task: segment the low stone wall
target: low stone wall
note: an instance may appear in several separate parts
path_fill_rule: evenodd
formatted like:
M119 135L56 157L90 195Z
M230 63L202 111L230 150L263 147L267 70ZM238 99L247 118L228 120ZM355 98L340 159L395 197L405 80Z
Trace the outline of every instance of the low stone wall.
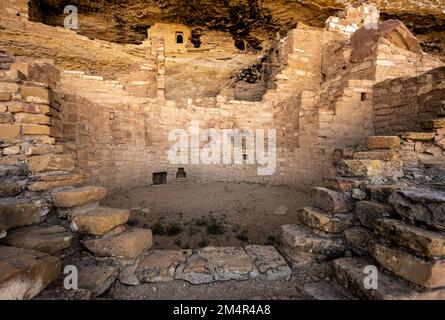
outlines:
M373 89L374 124L376 133L381 135L388 134L395 134L407 131L421 131L422 127L422 122L437 117L436 112L439 101L445 99L445 67L440 67L417 77L405 78L399 78L391 80L386 80L375 85Z

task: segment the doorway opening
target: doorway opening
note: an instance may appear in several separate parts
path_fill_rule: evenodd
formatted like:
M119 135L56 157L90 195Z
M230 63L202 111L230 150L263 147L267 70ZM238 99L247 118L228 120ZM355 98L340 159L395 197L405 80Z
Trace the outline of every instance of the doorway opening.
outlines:
M157 173L153 173L153 178L152 176L153 184L154 185L160 185L167 184L167 172L155 172Z

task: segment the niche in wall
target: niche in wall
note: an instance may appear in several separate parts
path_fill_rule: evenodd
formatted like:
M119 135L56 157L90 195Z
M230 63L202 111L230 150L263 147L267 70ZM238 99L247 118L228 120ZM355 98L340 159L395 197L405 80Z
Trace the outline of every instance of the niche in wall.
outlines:
M155 172L157 173L153 173L153 175L152 179L153 185L160 185L167 184L167 172Z

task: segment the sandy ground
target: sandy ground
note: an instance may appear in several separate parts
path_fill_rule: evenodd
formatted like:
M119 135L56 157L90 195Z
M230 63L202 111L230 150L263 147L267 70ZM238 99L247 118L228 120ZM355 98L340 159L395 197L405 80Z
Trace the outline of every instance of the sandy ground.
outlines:
M192 285L183 281L175 281L167 283L149 284L145 284L134 287L124 286L117 282L111 289L106 297L107 299L128 300L201 300L205 299L216 300L225 300L229 299L240 300L300 300L308 299L305 295L298 287L299 281L258 281L250 280L240 282L234 281L220 282L204 285Z
M217 183L199 184L191 182L184 182L165 185L134 189L121 193L109 195L101 204L106 206L125 208L132 208L132 217L129 222L130 225L151 228L154 233L154 249L164 249L195 248L213 245L218 246L241 246L250 244L273 245L279 241L281 224L296 223L294 212L299 208L310 204L310 200L307 194L283 186L266 186L254 184L238 183Z

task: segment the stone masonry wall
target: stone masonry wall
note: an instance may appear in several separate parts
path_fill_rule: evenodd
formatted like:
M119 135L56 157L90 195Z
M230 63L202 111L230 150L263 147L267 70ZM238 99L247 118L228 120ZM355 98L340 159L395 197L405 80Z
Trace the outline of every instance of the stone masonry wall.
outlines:
M422 127L422 122L434 118L436 105L439 101L445 99L445 68L441 67L416 77L392 79L377 83L373 89L373 120L375 128L377 134L396 134L407 131L421 131Z
M372 86L378 77L405 75L405 68L398 68L397 63L390 64L383 69L378 69L377 58L383 45L379 44L373 57L363 63L370 63L371 69L356 69L356 64L347 64L346 69L322 84L321 65L331 60L327 54L321 54L322 50L329 50L333 48L329 43L345 44L345 35L301 26L291 32L282 45L283 68L276 77L276 88L268 91L261 102L236 101L222 93L216 97L195 99L164 100L163 72L162 66L158 66L157 98L138 98L116 84L104 85L102 79L68 74L62 78L61 100L65 142L76 157L80 166L90 174L94 182L110 189L144 186L151 183L153 172L168 172L168 182L174 182L178 168L185 167L188 179L196 181L241 181L274 184L283 184L301 187L310 186L335 172L336 150L361 145L367 136L374 134L372 104ZM199 121L200 129L277 129L277 167L273 176L258 176L256 164L232 165L215 164L211 165L169 164L167 154L174 142L167 140L171 130L180 129L190 132L190 125L193 120ZM418 68L409 70L414 75L421 70L429 67L429 60L416 55ZM159 64L162 60L163 52L162 43L152 45ZM96 93L90 89L99 87L106 91ZM386 44L393 49L391 43Z

